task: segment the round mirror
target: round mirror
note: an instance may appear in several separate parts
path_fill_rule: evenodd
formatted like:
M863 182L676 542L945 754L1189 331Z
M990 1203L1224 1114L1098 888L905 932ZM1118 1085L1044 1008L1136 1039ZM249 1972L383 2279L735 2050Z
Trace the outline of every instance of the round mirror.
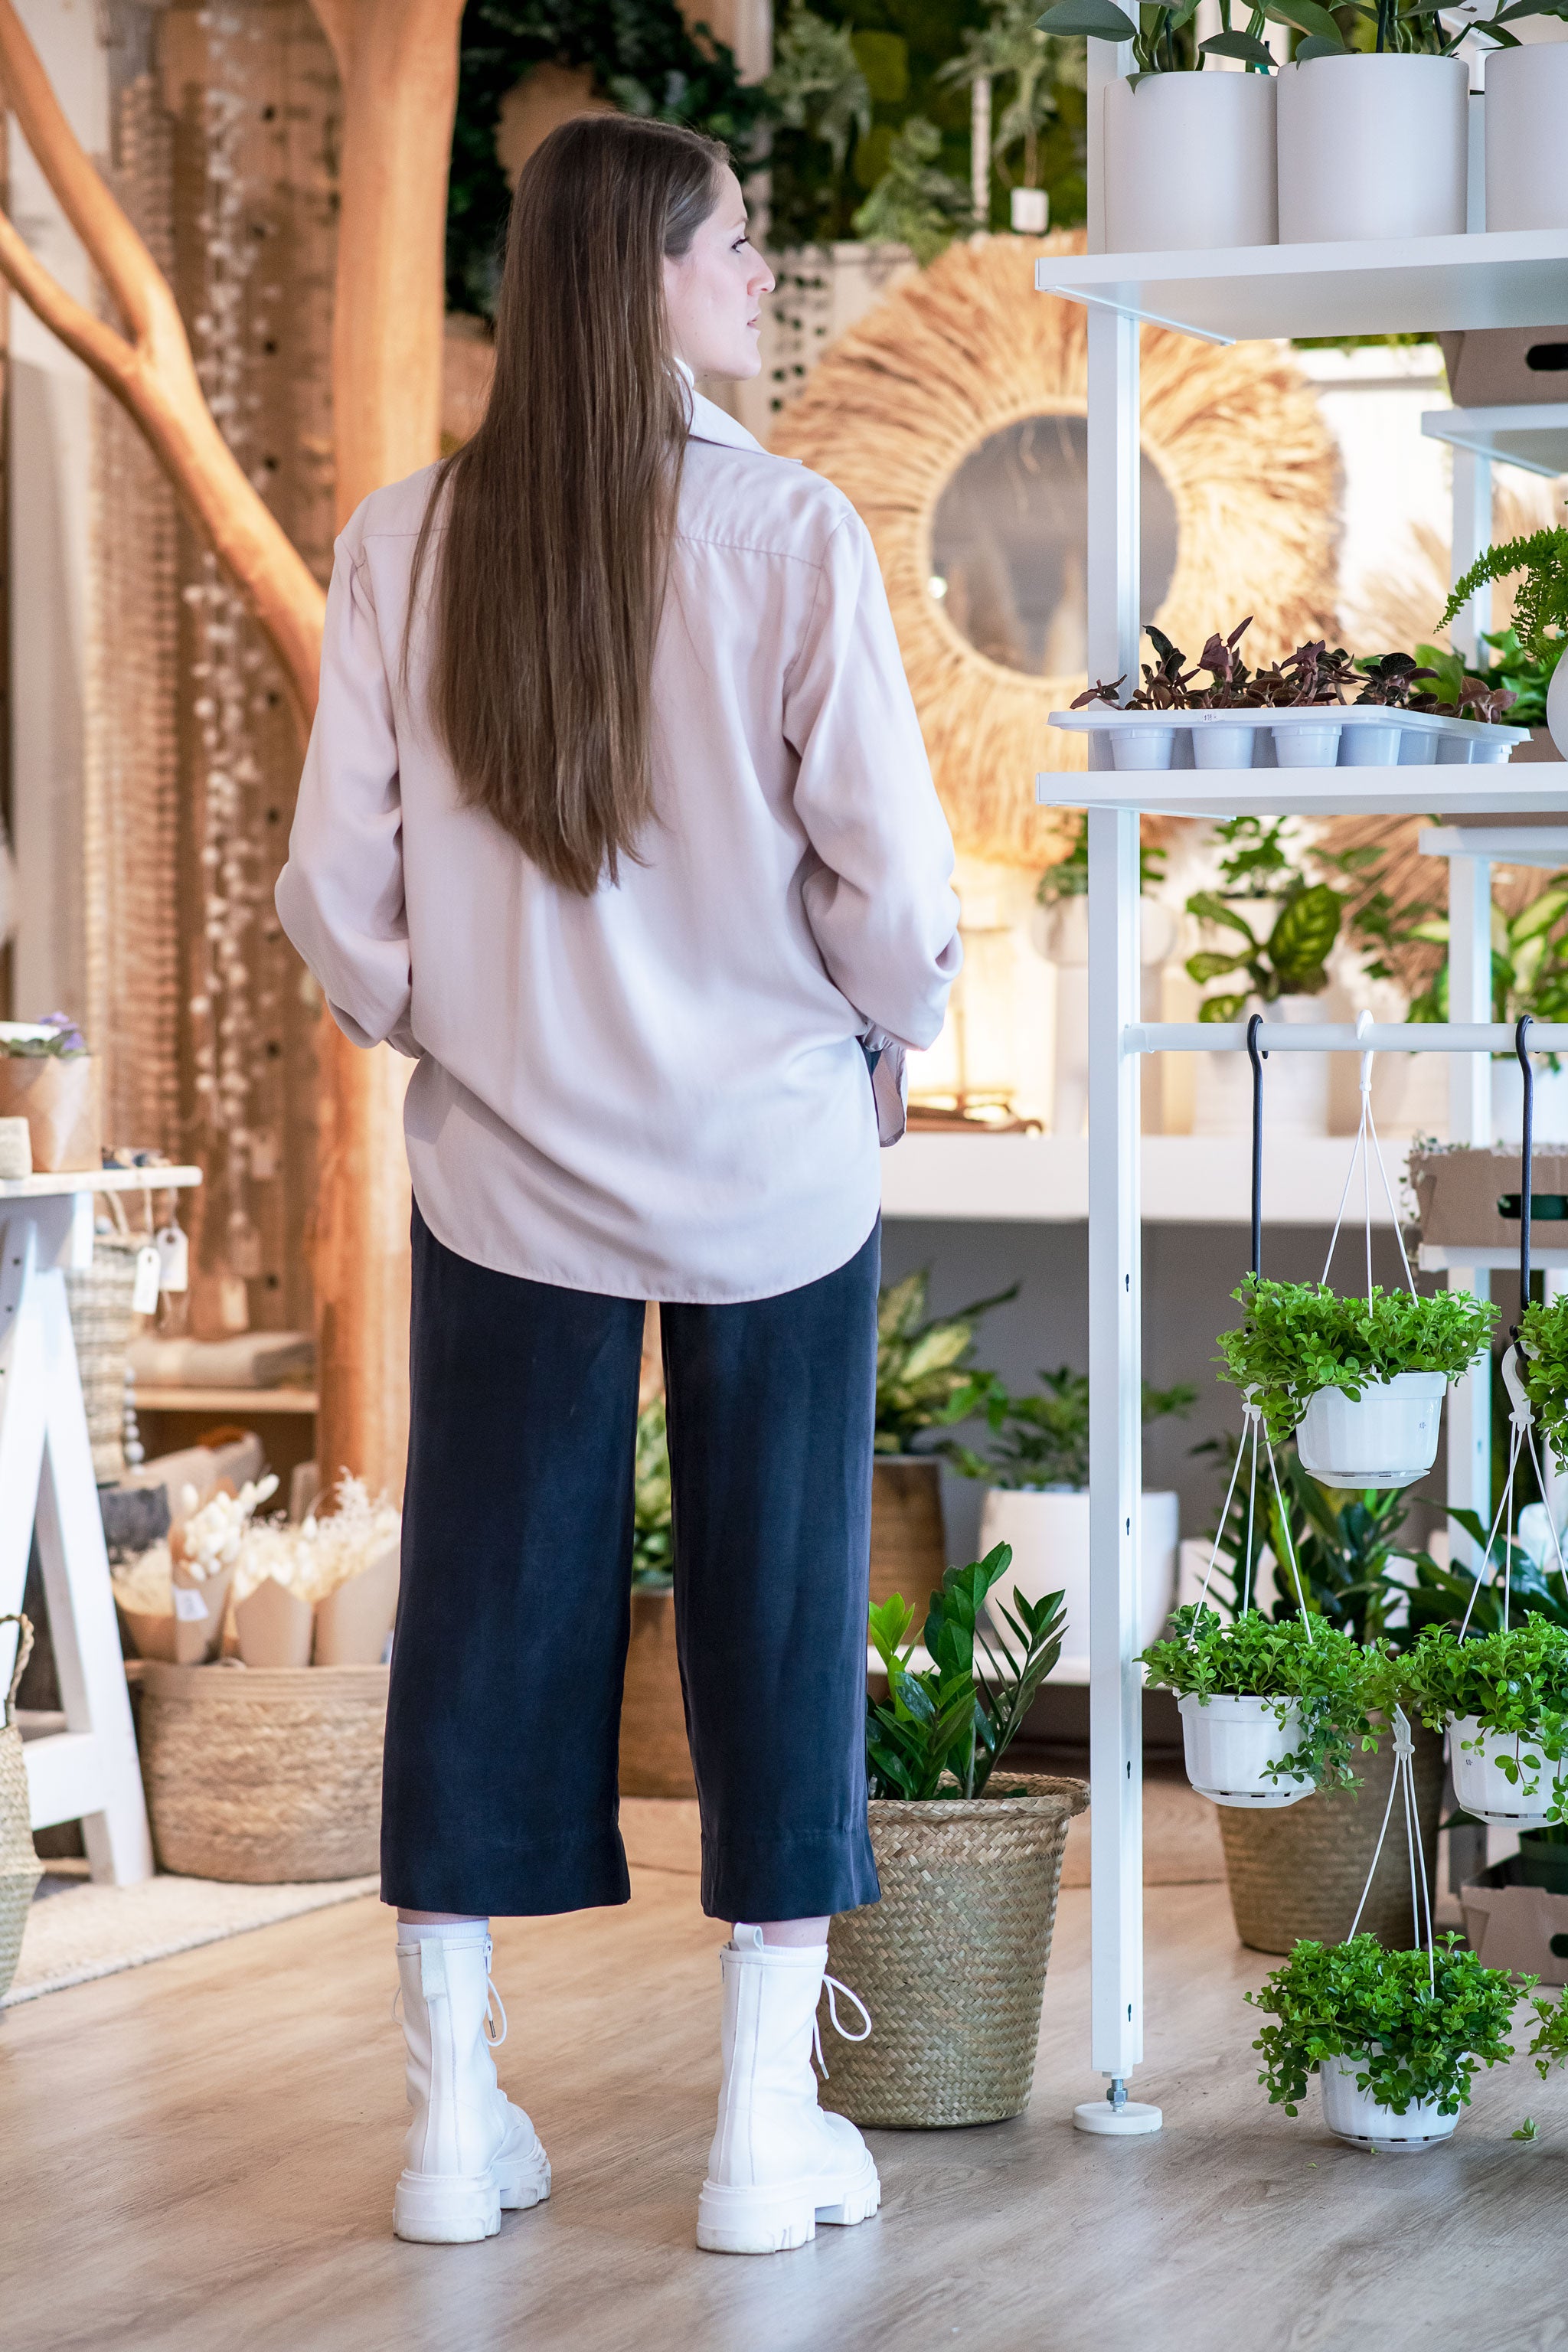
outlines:
M935 509L931 531L931 591L959 634L979 652L1004 667L1037 677L1074 677L1086 670L1087 623L1084 552L1087 538L1087 421L1081 415L1056 414L1022 419L989 436L967 457L944 488ZM1167 593L1176 563L1178 528L1175 502L1162 475L1145 453L1142 466L1142 617L1153 617Z

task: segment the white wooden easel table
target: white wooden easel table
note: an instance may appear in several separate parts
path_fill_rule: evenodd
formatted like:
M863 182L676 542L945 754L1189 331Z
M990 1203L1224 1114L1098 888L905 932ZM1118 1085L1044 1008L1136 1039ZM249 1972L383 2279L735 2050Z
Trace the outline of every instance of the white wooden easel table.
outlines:
M182 1166L84 1171L0 1181L0 1614L20 1610L34 1532L37 1536L67 1729L26 1743L32 1828L80 1819L93 1879L123 1885L153 1875L153 1855L64 1276L91 1265L95 1193L154 1193L194 1187L203 1181L199 1168ZM0 1628L0 1682L8 1677L15 1649L15 1630Z

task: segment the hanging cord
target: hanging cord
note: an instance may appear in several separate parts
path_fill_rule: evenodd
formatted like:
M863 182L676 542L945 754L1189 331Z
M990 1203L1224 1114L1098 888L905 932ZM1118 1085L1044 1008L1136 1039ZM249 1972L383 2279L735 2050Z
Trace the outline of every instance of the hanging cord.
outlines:
M1208 1594L1241 1468L1250 1436L1254 1448L1254 1465L1256 1461L1256 1432L1261 1418L1261 1410L1248 1394L1242 1402L1247 1425L1237 1454L1200 1593L1194 1627L1189 1633L1189 1647L1195 1645L1197 1637L1196 1622L1206 1606Z
M1314 1642L1311 1617L1305 1600L1294 1541L1290 1529L1273 1447L1268 1444L1268 1457L1279 1509L1281 1536L1309 1645Z
M868 2038L872 2031L872 2021L868 2011L858 1994L837 1979L825 1973L823 1981L827 1996L830 2021L835 2032L846 2041L858 2043ZM843 2024L837 2011L836 1996L840 1993L855 2004L863 2021L863 2030L858 2033L850 2033ZM819 2012L814 2016L814 2050L816 2063L825 2080L829 2079L822 2045Z
M1387 1832L1396 1792L1402 1795L1412 1878L1413 1926L1418 1943L1424 1941L1428 1961L1429 1990L1435 1997L1435 1941L1423 1844L1414 1788L1412 1727L1402 1707L1394 1708L1394 1767L1384 1818L1366 1881L1346 1941L1353 1939L1371 1891Z
M1372 1160L1374 1157L1390 1212L1406 1286L1413 1299L1417 1293L1404 1241L1400 1217L1383 1156L1371 1108L1371 1087L1373 1055L1369 1049L1361 1055L1360 1092L1361 1103L1360 1118L1321 1281L1327 1284L1349 1194L1359 1159L1363 1172L1366 1281L1366 1296L1372 1296L1372 1240L1370 1209L1370 1175ZM1363 1035L1372 1024L1371 1013L1364 1010L1357 1016L1357 1035Z
M1479 1591L1489 1580L1489 1571L1499 1528L1507 1512L1511 1534L1511 1506L1513 1484L1523 1437L1529 1427L1530 1409L1520 1384L1513 1360L1515 1352L1511 1348L1505 1356L1503 1367L1505 1384L1514 1401L1510 1420L1510 1450L1504 1491L1492 1524L1481 1562L1478 1570L1458 1638L1462 1642L1466 1636ZM1507 1629L1509 1603L1508 1567L1505 1561L1504 1625Z

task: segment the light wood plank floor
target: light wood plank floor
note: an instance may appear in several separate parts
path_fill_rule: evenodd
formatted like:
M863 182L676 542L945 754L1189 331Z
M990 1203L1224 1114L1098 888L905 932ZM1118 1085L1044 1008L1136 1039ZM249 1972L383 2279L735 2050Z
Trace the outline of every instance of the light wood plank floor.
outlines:
M500 1927L496 1971L511 2015L502 2079L531 2109L555 2163L556 2194L482 2246L437 2250L397 2244L388 2221L404 2115L389 1920L367 1899L25 2005L0 2021L0 2340L28 2352L484 2352L505 2345L550 2352L837 2352L963 2345L994 2352L1269 2352L1278 2347L1539 2352L1568 2343L1561 2248L1568 2166L1568 2084L1542 2085L1523 2062L1487 2078L1447 2150L1406 2160L1363 2156L1327 2138L1313 2108L1294 2125L1263 2103L1240 1991L1265 1966L1235 1946L1223 1887L1151 1889L1149 2066L1136 2086L1166 2107L1162 2137L1110 2144L1070 2129L1072 2103L1101 2088L1086 2069L1088 1892L1064 1894L1033 2108L1015 2123L963 2133L876 2136L886 2200L879 2220L770 2261L700 2256L691 2232L716 2085L717 1937L683 1872L640 1868L627 1909ZM1527 2112L1542 2128L1533 2145L1509 2137Z

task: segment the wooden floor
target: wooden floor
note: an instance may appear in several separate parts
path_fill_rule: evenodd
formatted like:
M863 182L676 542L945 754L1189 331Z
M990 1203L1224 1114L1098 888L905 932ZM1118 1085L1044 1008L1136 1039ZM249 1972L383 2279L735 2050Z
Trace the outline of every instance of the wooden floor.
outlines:
M752 2261L699 2255L691 2233L716 2090L717 1937L683 1871L640 1868L627 1909L500 1927L496 1970L511 2018L501 2077L532 2112L555 2164L555 2195L479 2247L422 2249L393 2241L388 2218L405 2115L388 1916L365 1899L23 2006L0 2025L0 2341L24 2352L482 2352L503 2346L538 2352L917 2352L952 2344L999 2352L1231 2352L1231 2347L1512 2352L1568 2343L1561 2242L1568 2196L1568 2084L1541 2084L1524 2061L1486 2078L1448 2149L1415 2158L1368 2158L1327 2139L1313 2105L1296 2124L1267 2106L1257 2086L1242 1990L1266 1965L1235 1946L1222 1886L1151 1889L1149 2063L1136 2088L1164 2105L1168 2127L1159 2138L1110 2144L1070 2129L1072 2103L1101 2088L1086 2069L1088 1892L1064 1894L1033 2107L1015 2123L964 2133L875 2136L886 2200L879 2219L784 2256ZM1509 2137L1527 2113L1542 2126L1533 2145Z

